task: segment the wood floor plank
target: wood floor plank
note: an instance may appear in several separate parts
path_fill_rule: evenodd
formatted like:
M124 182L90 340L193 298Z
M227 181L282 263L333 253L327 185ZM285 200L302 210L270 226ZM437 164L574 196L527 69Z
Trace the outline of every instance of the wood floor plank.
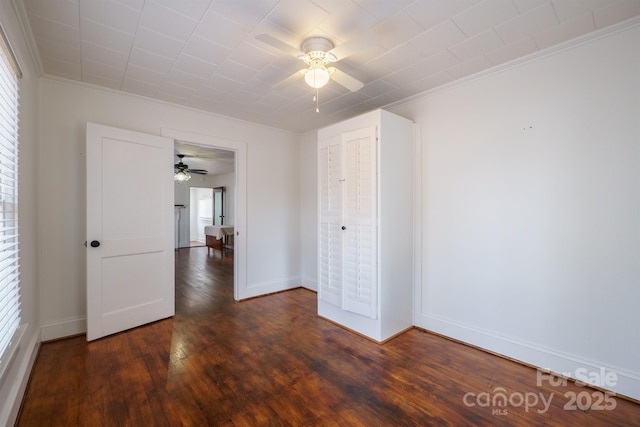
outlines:
M204 247L176 251L176 317L87 343L82 336L41 345L17 425L22 426L407 426L441 425L445 426L550 425L621 426L640 425L640 404L616 398L614 410L566 410L567 393L598 393L571 383L560 387L536 383L536 370L418 329L411 330L381 346L316 316L316 294L300 289L236 303L233 299L233 253L209 255ZM517 402L484 406L478 396L496 397L502 389L505 395L552 398L547 411L540 402L528 408Z

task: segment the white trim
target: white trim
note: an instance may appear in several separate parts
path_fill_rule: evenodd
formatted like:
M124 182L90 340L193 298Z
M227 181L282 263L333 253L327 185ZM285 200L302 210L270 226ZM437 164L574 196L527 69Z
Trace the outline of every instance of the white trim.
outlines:
M388 110L413 102L420 98L447 91L500 73L509 70L521 67L529 63L543 59L594 41L608 37L627 30L640 24L640 16L638 16L619 23L594 31L567 41L513 60L490 68L471 75L433 88L428 90L394 102L386 105L380 108Z
M20 360L20 363L15 371L17 375L10 384L6 384L8 391L7 399L3 402L0 402L0 425L5 426L14 425L18 415L26 389L34 364L38 351L40 343L40 335L37 333L33 333L25 348L24 355ZM21 331L21 335L16 344L16 350L23 348L21 343L24 338L24 334L29 328L27 323L17 331ZM0 384L4 384L4 379L1 379Z
M300 277L291 277L289 278L284 278L279 280L260 282L249 284L241 299L251 298L268 294L278 292L289 290L301 287L301 281Z
M422 312L421 308L422 294L422 210L422 158L421 123L413 123L414 137L414 174L413 215L413 231L414 235L413 244L413 264L414 268L413 281L413 317L412 315L413 324L417 324L417 315Z
M612 387L602 387L614 392L637 400L640 399L640 373L626 371L619 368L558 351L553 349L501 335L470 325L448 319L435 315L427 315L423 313L416 313L416 326L478 347L534 366L570 377L575 378L575 375L566 375L566 373L574 373L579 369L585 369L590 372L598 372L601 368L614 372L617 376L617 384Z
M19 0L11 0L12 6L19 21L19 26L25 41L29 55L36 69L37 75L41 78L44 74L44 69L35 40L24 4L24 2Z
M302 277L301 280L301 286L302 286L307 289L317 292L318 288L317 283L317 278L315 277Z
M40 331L42 341L47 341L70 336L86 333L87 328L86 321L86 316L79 317L40 325L41 333Z

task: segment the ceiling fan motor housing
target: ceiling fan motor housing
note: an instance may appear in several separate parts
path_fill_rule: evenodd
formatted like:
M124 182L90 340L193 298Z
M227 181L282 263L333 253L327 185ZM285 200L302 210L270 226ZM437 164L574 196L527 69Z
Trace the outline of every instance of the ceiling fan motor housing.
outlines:
M301 49L308 57L309 62L315 59L319 59L326 63L335 61L337 59L331 54L327 55L327 53L334 48L333 43L327 39L322 37L313 37L305 40L302 44Z

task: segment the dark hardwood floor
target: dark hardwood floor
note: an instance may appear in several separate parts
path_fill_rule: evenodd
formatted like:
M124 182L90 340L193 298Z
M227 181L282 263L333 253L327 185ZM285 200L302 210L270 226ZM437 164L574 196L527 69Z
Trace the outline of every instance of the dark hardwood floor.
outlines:
M381 346L316 317L316 293L300 289L236 303L233 299L233 256L207 255L207 247L176 251L176 317L88 343L83 336L42 344L17 425L22 426L413 426L441 425L462 426L481 425L640 426L640 405L623 399L598 400L597 391L571 384L555 387L546 382L536 385L536 370L415 328ZM573 393L582 397L576 410L565 409ZM502 393L508 401L498 399Z

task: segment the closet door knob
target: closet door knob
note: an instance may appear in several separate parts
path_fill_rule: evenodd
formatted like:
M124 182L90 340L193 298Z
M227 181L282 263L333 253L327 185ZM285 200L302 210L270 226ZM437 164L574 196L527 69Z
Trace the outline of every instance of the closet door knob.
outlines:
M96 240L92 240L94 241L91 241L90 246L94 248L98 247L100 246L100 242Z
M341 228L342 230L346 230L346 226L342 226Z

